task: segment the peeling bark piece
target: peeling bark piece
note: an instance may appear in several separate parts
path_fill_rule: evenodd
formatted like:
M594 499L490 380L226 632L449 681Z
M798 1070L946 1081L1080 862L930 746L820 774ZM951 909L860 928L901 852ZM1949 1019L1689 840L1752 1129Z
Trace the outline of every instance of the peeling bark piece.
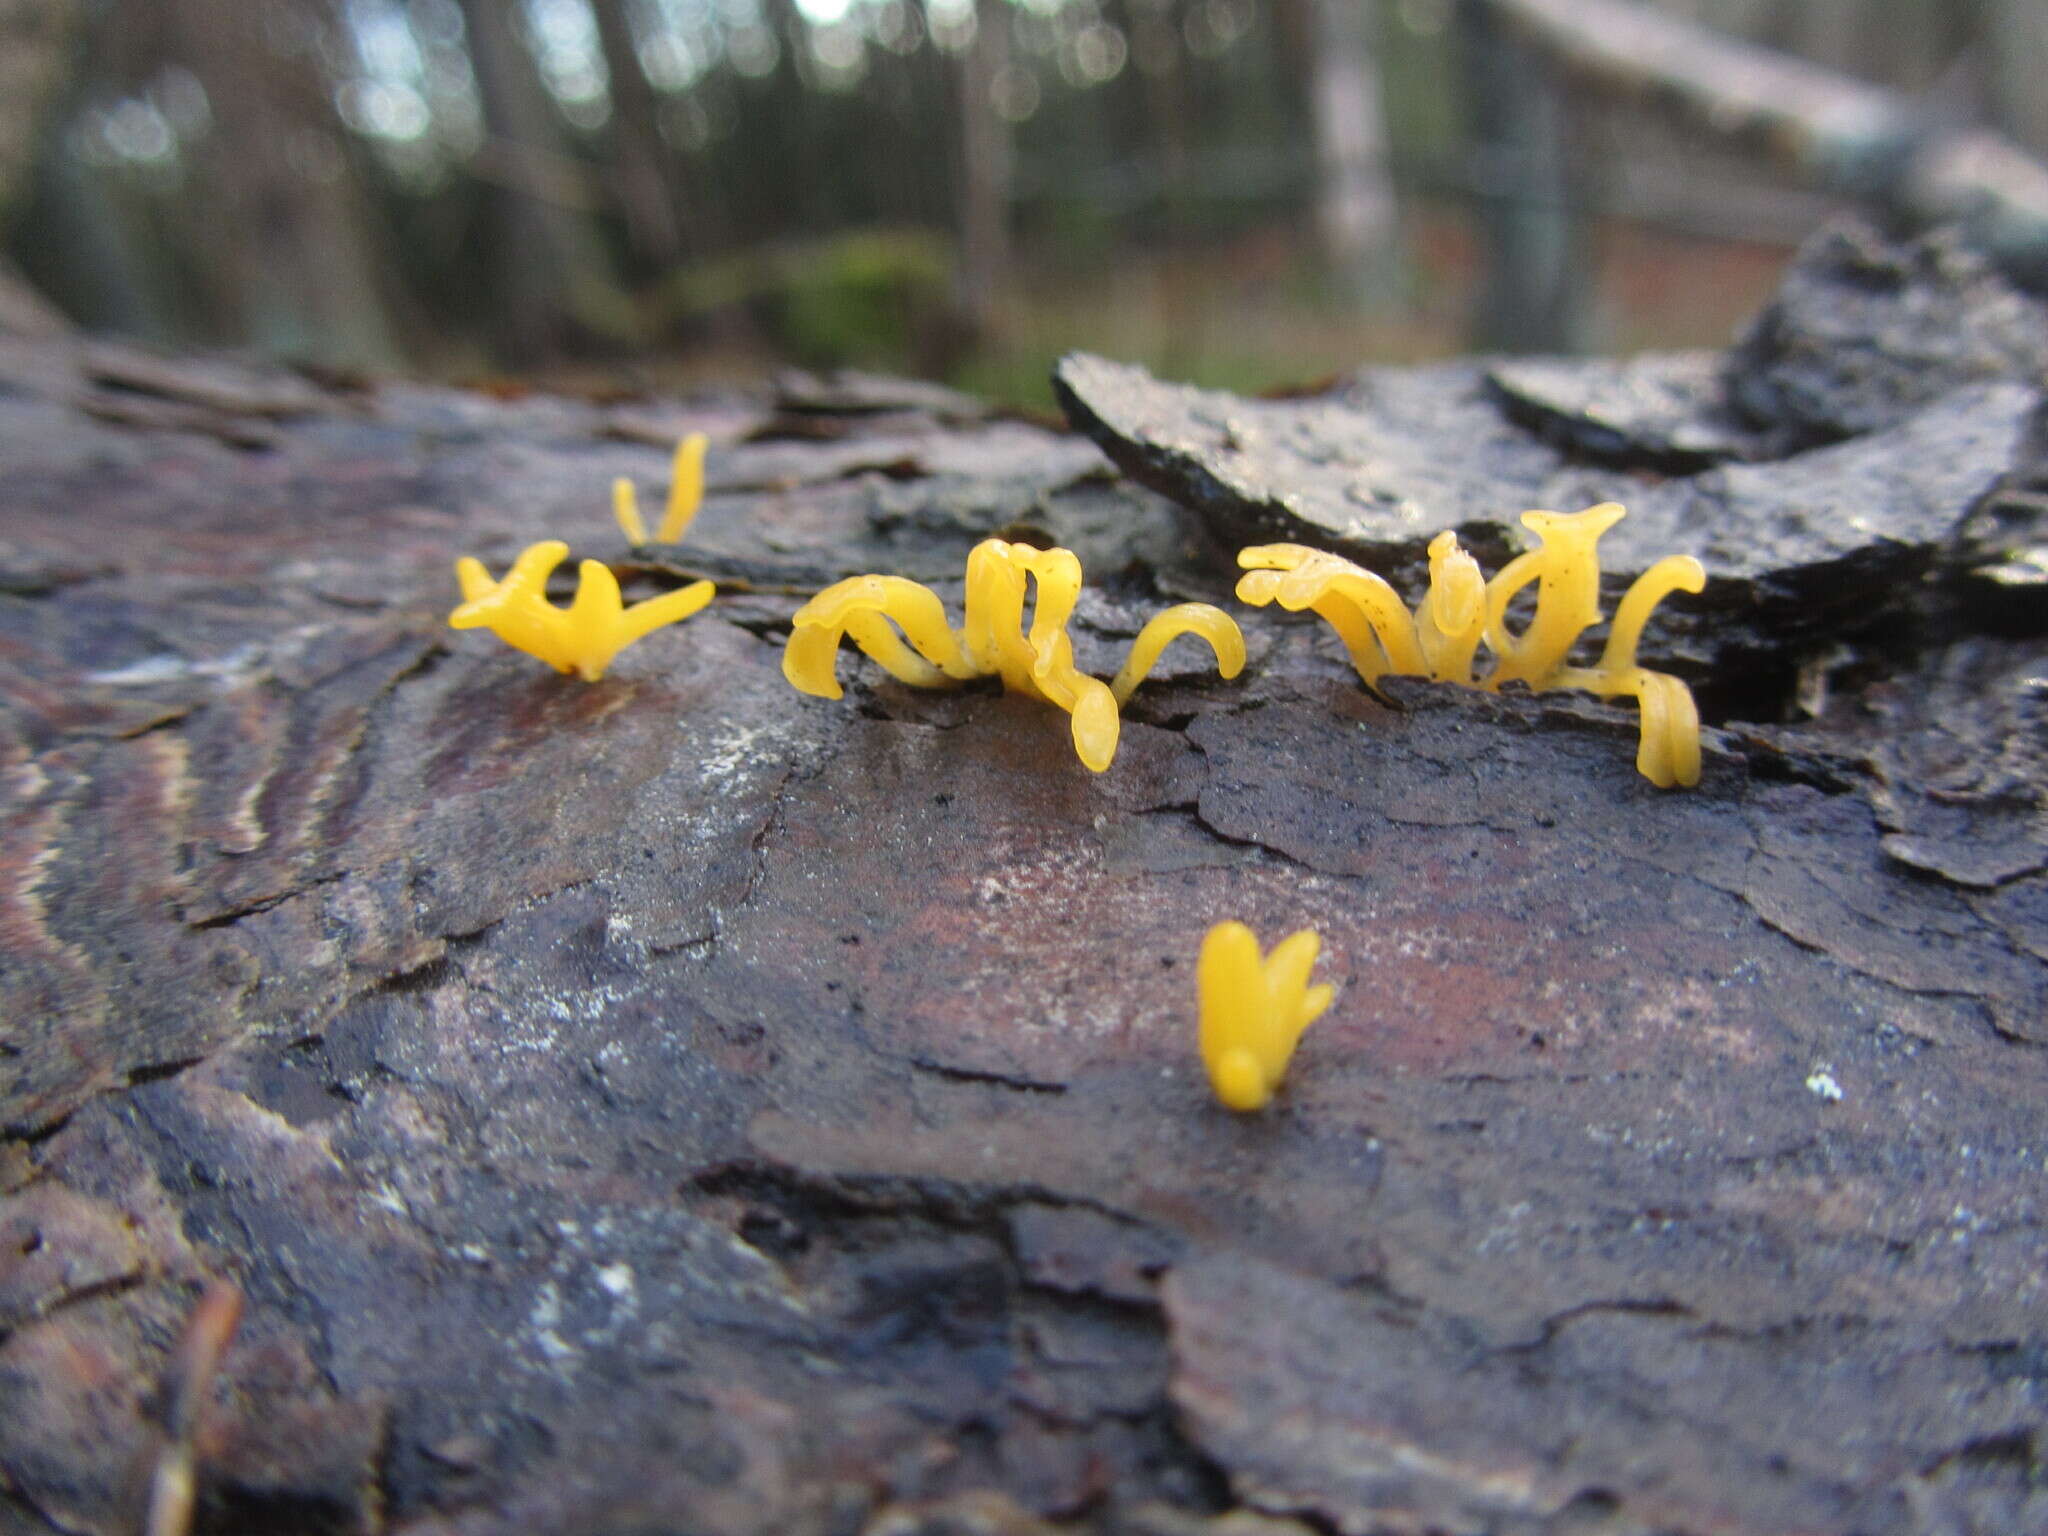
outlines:
M1132 478L1200 513L1220 540L1237 544L1278 540L1309 543L1364 562L1417 560L1429 538L1445 527L1472 530L1497 549L1520 511L1539 504L1540 491L1562 462L1558 453L1504 418L1477 364L1362 373L1332 395L1297 401L1259 401L1158 381L1140 368L1078 353L1063 358L1054 373L1054 389L1067 413Z
M1596 461L1690 473L1724 460L1763 457L1764 442L1758 431L1734 417L1725 400L1721 355L1707 351L1650 355L1625 361L1522 359L1493 364L1486 375L1511 417L1564 451Z
M1893 245L1860 225L1836 225L1811 237L1785 274L1777 294L1728 355L1727 397L1757 427L1785 435L1795 447L1885 431L1960 386L1993 381L2038 382L2048 370L2048 309L2016 290L1951 234Z
M1876 799L1887 855L1900 863L1965 887L1988 889L2048 867L2048 643L2003 643L1982 639L1956 645L1916 678L1890 681L1868 692L1865 707L1887 727L1873 748L1882 784Z
M1932 569L1965 512L2009 473L2041 396L2024 383L1979 383L1957 388L1879 432L1770 463L1721 462L1691 474L1646 476L1577 466L1508 420L1472 365L1363 373L1333 395L1304 401L1257 402L1155 381L1139 369L1077 354L1062 360L1054 382L1071 415L1131 476L1198 511L1226 544L1283 539L1337 551L1397 578L1416 573L1426 539L1446 527L1495 556L1522 541L1518 514L1527 507L1575 508L1612 498L1630 513L1602 542L1606 575L1617 588L1666 554L1697 553L1710 572L1698 619L1673 624L1713 667L1757 666L1759 658L1870 622L1875 611L1898 605L1912 579Z
M778 374L774 382L774 398L784 409L835 414L862 414L910 409L925 412L944 421L970 422L987 417L990 408L985 401L938 384L879 375L848 369L839 369L820 374L791 370Z
M1157 1277L1177 1254L1180 1245L1163 1233L1083 1207L1034 1203L1018 1207L1009 1214L1010 1231L1024 1274L1035 1283L1074 1293L1100 1295L1116 1301L1148 1303L1155 1299Z
M2048 397L2044 397L2030 418L2018 459L2009 474L1967 514L1957 531L1949 563L1987 627L2024 634L2048 631Z
M1742 894L1767 922L1798 941L1830 953L1852 967L1910 991L1954 993L1980 999L1998 1030L2015 1038L2048 1044L2048 970L2012 946L1952 891L1922 894L1887 871L1868 809L1850 797L1826 797L1802 788L1783 798L1779 814L1758 828L1758 855L1746 868Z
M1860 754L1872 778L1870 797L1883 837L1883 853L1901 867L1963 889L1989 891L2048 866L2048 641L1979 636L1962 638L1930 654L1911 672L1877 681L1848 701L1833 701L1819 720L1778 733L1788 746L1812 744Z
M1869 620L1875 607L1897 606L1904 583L1932 569L1965 512L2008 474L2041 397L2035 389L2017 383L1965 386L1880 431L1769 463L1730 463L1683 480L1644 487L1629 504L1629 515L1602 543L1624 571L1677 549L1697 554L1709 569L1709 603L1741 594L1765 611L1760 621L1781 632L1795 630L1810 638Z
M228 416L287 418L335 408L335 395L280 369L240 364L218 357L164 357L116 343L98 341L83 348L83 372L92 381L142 395L204 408Z

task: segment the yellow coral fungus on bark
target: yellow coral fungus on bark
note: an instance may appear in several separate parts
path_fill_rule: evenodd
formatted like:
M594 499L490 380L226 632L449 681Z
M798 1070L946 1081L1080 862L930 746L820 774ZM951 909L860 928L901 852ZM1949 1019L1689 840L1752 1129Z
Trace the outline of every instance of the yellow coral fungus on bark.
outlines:
M1008 689L1052 703L1069 714L1076 752L1090 771L1103 772L1113 761L1120 732L1120 710L1173 639L1189 633L1207 642L1225 679L1236 677L1246 659L1243 637L1234 620L1212 605L1193 603L1168 608L1144 625L1124 666L1109 685L1076 669L1068 626L1082 587L1081 565L1073 552L990 539L973 548L966 566L965 619L957 632L949 626L942 601L928 588L903 578L873 575L851 577L819 592L796 613L783 660L784 676L800 691L831 699L843 696L834 671L840 639L846 636L894 677L915 687L946 687L980 676L1000 676Z
M1290 543L1241 549L1238 598L1259 607L1275 601L1291 611L1312 610L1332 624L1368 686L1387 673L1415 675L1491 690L1517 680L1535 689L1578 688L1604 696L1632 695L1639 706L1638 771L1660 788L1696 785L1701 767L1699 719L1690 691L1679 678L1639 667L1635 653L1643 628L1656 604L1674 590L1703 591L1705 570L1692 556L1667 556L1641 575L1624 596L1600 660L1591 667L1571 667L1567 658L1583 631L1600 621L1598 540L1626 514L1619 504L1605 503L1572 515L1530 510L1521 519L1540 540L1537 548L1519 555L1488 581L1448 530L1431 541L1429 588L1412 615L1385 580L1333 554ZM1508 629L1508 607L1516 594L1533 582L1537 589L1535 612L1519 634ZM1497 659L1483 680L1473 677L1474 654L1481 642Z
M480 561L464 556L455 568L465 601L451 613L448 622L456 629L489 628L508 644L542 660L562 673L576 672L587 681L598 681L619 651L654 630L689 617L707 605L716 591L712 582L702 581L626 607L611 569L595 559L581 561L577 591L569 609L561 609L545 599L546 580L570 551L563 542L549 539L526 548L503 579L494 581Z
M694 519L702 503L706 439L703 433L692 433L679 440L673 457L671 486L663 519L655 536L660 542L671 543L679 541ZM613 481L613 507L615 519L631 545L637 548L649 542L632 481L622 476Z
M1197 972L1199 1003L1198 1046L1215 1094L1226 1107L1243 1112L1263 1108L1278 1089L1302 1032L1330 1006L1335 991L1329 984L1307 985L1321 945L1317 933L1304 929L1285 938L1262 960L1256 936L1242 922L1226 921L1211 927L1201 947Z

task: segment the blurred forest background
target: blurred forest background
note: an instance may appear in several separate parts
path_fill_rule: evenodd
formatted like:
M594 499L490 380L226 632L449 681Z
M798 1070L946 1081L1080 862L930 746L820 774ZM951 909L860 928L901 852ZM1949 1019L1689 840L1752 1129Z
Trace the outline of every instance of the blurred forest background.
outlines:
M1957 220L2021 282L2048 288L2048 0L761 0L0 0L0 329L69 324L172 346L234 347L334 368L681 384L794 362L914 371L1023 402L1043 401L1049 361L1077 345L1145 363L1170 376L1248 389L1305 381L1344 366L1481 349L1568 351L1720 344L1767 293L1791 245L1843 207L1903 228Z

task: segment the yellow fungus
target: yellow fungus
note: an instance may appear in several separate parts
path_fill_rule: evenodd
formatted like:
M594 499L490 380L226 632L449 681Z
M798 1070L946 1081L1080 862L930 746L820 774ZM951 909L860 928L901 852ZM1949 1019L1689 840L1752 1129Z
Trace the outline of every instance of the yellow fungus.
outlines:
M678 441L673 460L671 486L663 518L655 537L666 544L680 541L702 505L706 440L703 433L692 433ZM636 548L649 542L633 483L623 476L613 481L613 510L616 521L630 544Z
M1242 922L1226 921L1213 926L1204 938L1198 962L1199 1049L1218 1100L1232 1110L1251 1111L1264 1107L1278 1089L1302 1032L1330 1006L1335 991L1329 984L1307 985L1321 945L1315 931L1303 929L1284 939L1262 960L1256 936Z
M457 561L456 572L464 600L447 621L456 629L489 628L508 644L538 658L563 673L576 672L587 681L598 681L619 651L653 630L689 617L710 602L716 588L705 580L626 607L612 571L598 560L581 561L577 591L569 609L561 609L545 599L546 580L570 552L563 542L549 539L526 548L503 579L494 581L480 562L467 556Z
M1246 660L1242 633L1228 615L1208 604L1182 604L1156 615L1141 631L1112 685L1077 671L1067 627L1082 588L1082 569L1073 552L990 539L974 547L967 561L964 621L957 632L949 626L942 601L930 589L903 578L875 575L850 577L819 592L796 613L783 660L783 675L800 691L831 699L843 696L835 674L840 639L846 636L895 678L916 687L946 687L980 676L999 676L1007 689L1052 703L1068 713L1076 752L1090 771L1103 772L1113 761L1120 732L1120 710L1172 640L1187 633L1207 642L1225 679L1236 676Z
M1599 661L1591 667L1570 666L1567 658L1584 630L1600 621L1598 540L1626 514L1620 504L1606 503L1575 514L1530 510L1522 515L1540 545L1508 562L1489 582L1448 530L1431 541L1429 588L1411 615L1385 580L1335 555L1297 545L1253 546L1240 551L1239 599L1260 607L1276 600L1289 611L1312 610L1332 624L1368 686L1387 673L1416 675L1492 690L1517 680L1535 689L1568 688L1636 699L1639 710L1638 770L1660 788L1695 785L1700 775L1700 727L1694 699L1681 679L1639 667L1635 657L1642 630L1656 604L1675 589L1697 594L1705 587L1705 570L1692 556L1668 556L1643 573L1624 596ZM1508 628L1507 613L1513 597L1533 582L1536 586L1535 612L1518 635ZM1473 658L1482 641L1497 660L1483 680L1474 678Z

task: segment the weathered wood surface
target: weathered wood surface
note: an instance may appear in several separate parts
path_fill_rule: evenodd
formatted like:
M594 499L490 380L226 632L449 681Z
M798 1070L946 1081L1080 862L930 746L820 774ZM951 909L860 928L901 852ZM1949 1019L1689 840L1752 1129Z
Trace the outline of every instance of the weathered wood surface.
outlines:
M1079 659L1101 673L1165 598L1229 599L1228 539L1269 529L1284 467L1258 497L1236 447L1143 433L1163 387L1098 368L1085 415L1120 459L1200 504L1201 519L1120 478L1085 440L870 382L755 399L605 404L329 382L40 344L0 347L0 1531L133 1531L180 1335L210 1277L247 1298L196 1440L207 1531L999 1532L2004 1533L2048 1529L2048 822L2048 645L2040 636L2048 436L2028 366L1980 369L1864 422L1852 367L1806 396L1830 446L1774 438L1717 366L1672 364L1619 437L1603 364L1369 374L1324 400L1228 403L1341 483L1393 462L1401 530L1502 527L1531 498L1676 506L1651 553L1736 547L1691 617L1654 632L1645 656L1688 668L1720 720L1698 791L1660 794L1633 773L1633 719L1571 696L1497 698L1411 683L1372 699L1316 625L1245 612L1253 664L1230 685L1186 663L1141 690L1110 773L1082 770L1059 714L983 690L917 695L848 657L846 701L801 698L778 674L792 592L862 568L948 579L986 531L1035 529L1081 549L1090 574ZM544 535L624 562L604 507L614 472L659 484L665 437L693 424L713 433L712 496L683 558L732 584L706 614L639 644L593 687L443 624L459 551L497 563ZM1221 917L1322 930L1338 995L1271 1113L1240 1119L1214 1106L1192 1050L1195 945ZM1879 332L1979 279L1905 257ZM1909 491L1823 518L1831 475ZM1826 571L1884 573L1851 604L1826 602ZM1362 401L1391 413L1348 439L1331 424Z

